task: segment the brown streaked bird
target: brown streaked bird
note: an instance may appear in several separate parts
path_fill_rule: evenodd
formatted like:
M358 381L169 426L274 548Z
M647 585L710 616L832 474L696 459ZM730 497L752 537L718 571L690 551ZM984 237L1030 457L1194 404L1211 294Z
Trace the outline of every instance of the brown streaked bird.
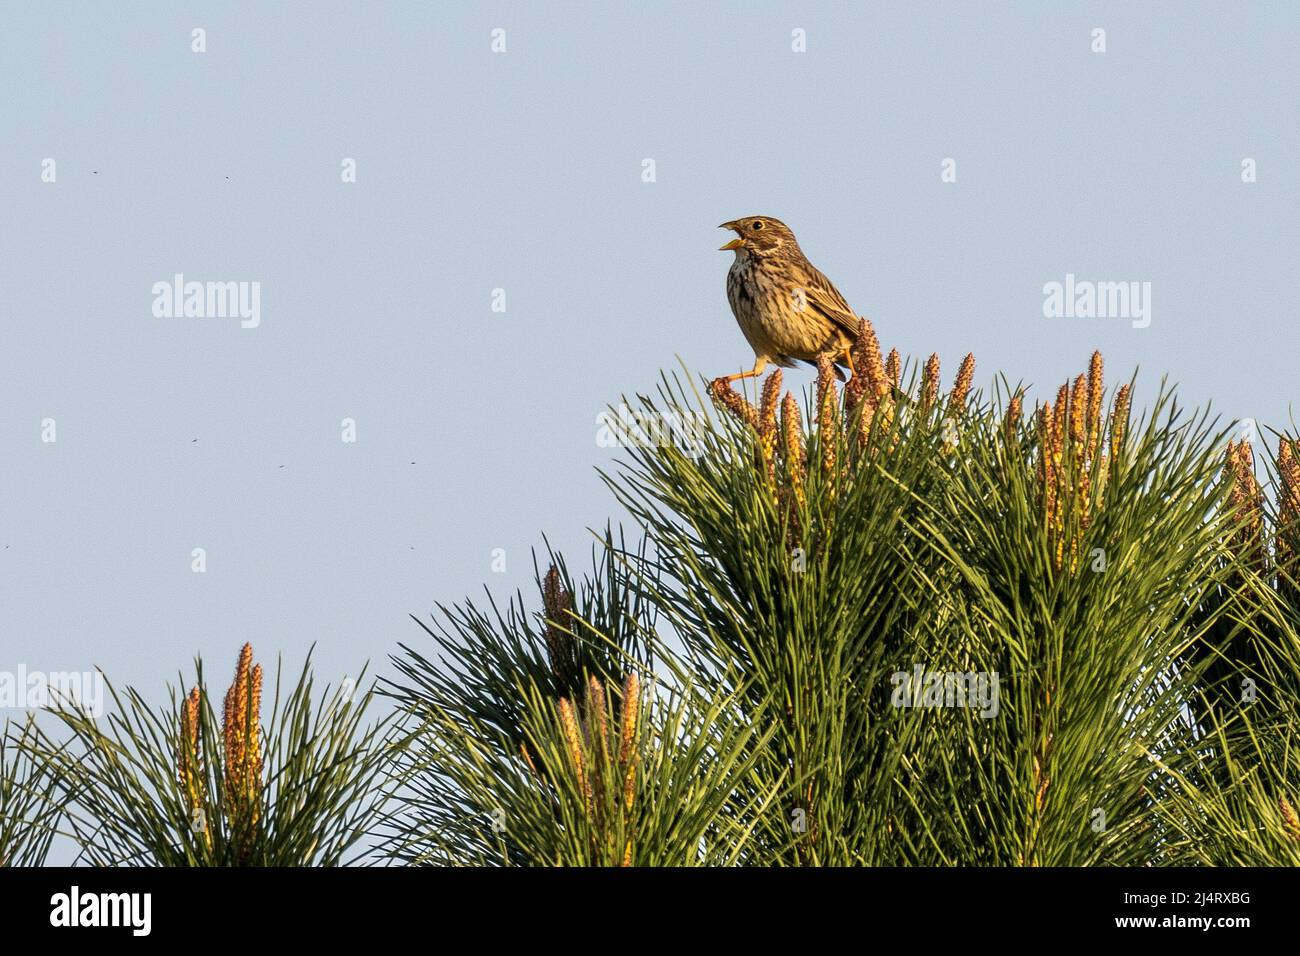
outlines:
M838 366L852 367L850 348L859 331L859 319L829 279L808 261L791 230L782 221L766 216L752 216L723 223L720 227L733 230L738 236L720 248L725 251L734 250L736 255L727 277L727 295L736 320L756 355L753 369L724 377L727 382L759 376L769 362L790 368L798 360L815 364L819 355L830 355Z

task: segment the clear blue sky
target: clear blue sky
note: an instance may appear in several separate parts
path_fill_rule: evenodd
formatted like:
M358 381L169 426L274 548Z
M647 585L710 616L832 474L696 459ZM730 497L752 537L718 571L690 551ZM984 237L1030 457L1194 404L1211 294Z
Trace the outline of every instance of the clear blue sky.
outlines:
M917 356L939 351L948 379L966 351L977 353L979 386L999 371L1037 385L1039 398L1104 349L1111 381L1142 366L1140 403L1167 372L1196 404L1212 398L1222 413L1285 424L1296 387L1300 22L1293 4L927 4L701 3L507 4L4 4L0 23L0 669L80 670L94 665L155 695L200 651L223 681L246 639L268 664L282 651L295 664L315 641L321 677L333 679L422 636L407 616L490 586L502 594L530 581L530 551L545 533L568 551L587 551L587 529L617 515L593 470L614 454L596 446L597 413L621 392L648 390L677 357L709 377L749 366L752 358L725 304L721 222L754 213L778 216L888 345ZM1152 322L1043 318L1043 285L1070 274L1086 279L1152 283ZM151 286L173 277L261 282L261 322L153 317ZM357 420L357 444L339 441L343 418ZM207 29L207 53L191 52L192 28ZM41 443L42 419L57 420L57 444ZM207 573L191 573L193 548L207 549ZM506 549L507 573L491 573L492 549ZM357 183L339 181L345 157L357 161ZM1093 27L1106 29L1106 53L1091 52ZM1245 157L1256 160L1258 182L1240 181ZM496 27L506 29L506 54L489 49ZM506 313L491 311L492 289L506 290ZM940 181L946 157L956 159L957 182ZM56 183L41 182L44 158L56 160ZM806 53L791 51L793 29L806 30ZM642 182L643 159L655 160L657 182Z

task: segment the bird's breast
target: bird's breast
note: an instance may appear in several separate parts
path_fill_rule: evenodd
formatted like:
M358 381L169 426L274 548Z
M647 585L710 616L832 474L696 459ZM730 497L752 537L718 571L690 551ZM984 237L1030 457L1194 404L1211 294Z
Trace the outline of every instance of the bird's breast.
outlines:
M728 272L727 283L728 300L739 326L756 353L776 360L780 357L813 358L822 352L835 347L839 339L833 325L810 304L806 286L808 282L779 260L768 263L751 256L737 257Z

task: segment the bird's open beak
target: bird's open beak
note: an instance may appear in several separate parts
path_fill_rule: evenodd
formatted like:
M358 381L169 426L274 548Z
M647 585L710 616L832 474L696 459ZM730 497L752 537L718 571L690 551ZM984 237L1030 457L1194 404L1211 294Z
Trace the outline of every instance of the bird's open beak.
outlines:
M720 252L728 252L736 248L745 248L745 239L738 234L737 237L718 250ZM725 222L717 228L722 229L735 229L737 233L741 231L737 224L740 224L740 220L734 219L730 222Z

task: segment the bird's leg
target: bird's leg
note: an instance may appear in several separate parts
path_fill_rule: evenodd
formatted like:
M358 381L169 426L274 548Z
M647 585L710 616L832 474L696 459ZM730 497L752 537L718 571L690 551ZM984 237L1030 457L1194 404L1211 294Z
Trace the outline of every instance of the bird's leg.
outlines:
M764 370L768 362L766 357L758 356L751 371L745 372L737 373L724 377L724 381L729 385L733 382L739 380L752 377L758 377Z
M842 354L848 366L852 376L856 376L857 373L853 363L852 352L852 345L844 347Z

